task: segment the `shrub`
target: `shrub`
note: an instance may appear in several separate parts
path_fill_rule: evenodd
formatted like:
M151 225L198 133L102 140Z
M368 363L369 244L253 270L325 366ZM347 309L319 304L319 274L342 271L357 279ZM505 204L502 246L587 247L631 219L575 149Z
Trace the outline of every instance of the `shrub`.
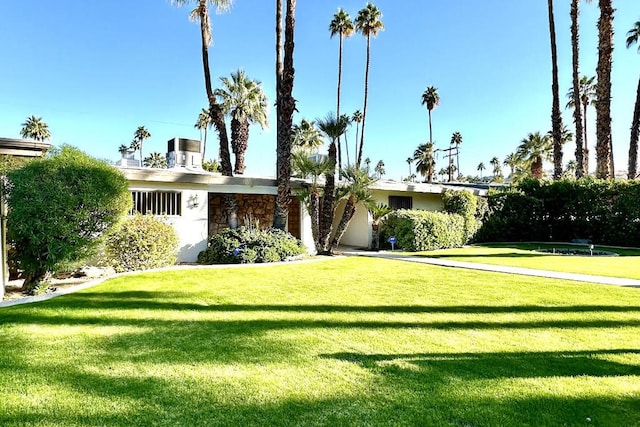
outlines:
M275 229L262 230L246 227L240 227L236 229L226 229L217 234L213 235L209 238L208 247L198 255L198 263L205 264L263 263L283 261L291 257L306 253L302 243L290 234L281 230Z
M177 257L178 238L172 226L163 222L151 215L142 215L137 213L132 217L126 220L114 231L107 236L105 248L105 255L108 263L118 272L150 269L172 265L176 263Z
M443 194L443 199L444 211L450 214L456 214L462 216L464 220L464 224L465 242L471 239L478 229L480 224L476 216L478 209L478 198L469 191L467 190L458 191L452 190L446 190Z
M127 181L120 171L104 162L97 160L70 146L64 146L59 150L52 151L48 157L30 161L20 168L7 172L8 184L6 188L9 206L8 221L8 235L10 243L15 250L17 266L23 271L25 279L23 290L29 293L35 292L60 265L80 260L88 256L100 241L100 237L122 218L130 208L131 200Z
M397 247L410 251L420 251L459 247L466 243L465 222L464 218L460 215L441 212L435 212L415 210L398 210L387 215L381 226L381 234L383 241L387 241L389 236L395 236Z

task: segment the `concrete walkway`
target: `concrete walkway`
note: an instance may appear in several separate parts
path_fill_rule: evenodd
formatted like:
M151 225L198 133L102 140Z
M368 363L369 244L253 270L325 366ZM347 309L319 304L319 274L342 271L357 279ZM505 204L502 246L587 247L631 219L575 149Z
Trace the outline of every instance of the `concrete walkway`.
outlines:
M461 268L484 271L523 275L576 281L620 286L640 288L640 280L632 279L571 273L534 269L478 263L467 262L417 256L408 256L386 251L375 252L350 249L344 249L341 253L348 256L362 256L401 260L403 261L427 264L446 267Z

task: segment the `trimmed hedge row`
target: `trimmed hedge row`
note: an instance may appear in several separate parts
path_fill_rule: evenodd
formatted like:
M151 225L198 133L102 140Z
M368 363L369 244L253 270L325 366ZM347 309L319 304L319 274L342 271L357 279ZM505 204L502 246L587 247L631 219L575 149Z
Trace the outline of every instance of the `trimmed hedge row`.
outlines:
M380 228L381 239L386 242L390 236L396 236L396 247L409 251L423 251L455 247L459 247L465 244L467 239L465 219L462 215L428 211L412 210L398 210L387 215Z
M561 180L552 182L532 180L528 180L506 190L490 194L488 198L489 212L474 240L479 242L498 241L570 241L574 239L588 239L599 244L630 246L640 246L640 181L621 181L617 182L587 178L579 180Z
M197 262L203 264L263 263L283 261L291 257L304 254L306 250L300 241L289 233L276 229L261 230L247 227L240 227L236 229L226 229L217 234L210 236L207 249L199 253Z

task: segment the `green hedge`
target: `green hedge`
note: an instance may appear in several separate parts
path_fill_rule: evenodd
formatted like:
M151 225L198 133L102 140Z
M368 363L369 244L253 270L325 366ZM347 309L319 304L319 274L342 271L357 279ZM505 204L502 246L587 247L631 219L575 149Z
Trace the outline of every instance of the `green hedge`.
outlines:
M461 215L464 220L464 238L465 242L469 241L481 225L477 217L483 215L484 204L480 205L477 197L467 190L458 191L456 190L446 190L443 194L443 205L445 213Z
M177 257L178 238L174 228L151 215L136 214L122 223L119 228L107 236L105 248L105 253L107 264L111 265L117 272L142 270L169 266L176 263Z
M568 241L575 239L590 239L593 243L626 246L640 246L640 181L610 181L587 178L578 180L562 180L551 182L528 180L502 191L490 194L488 199L489 213L482 226L474 239L479 242L496 241Z
M455 247L459 247L465 244L467 240L465 221L464 217L460 215L447 213L415 210L398 210L387 215L380 228L381 240L387 242L390 236L396 236L396 247L409 251L423 251Z
M289 233L276 229L261 230L245 227L240 227L236 229L226 229L217 234L213 235L209 238L208 247L198 255L198 264L226 264L249 263L262 263L283 261L291 257L304 254L305 249L301 242Z

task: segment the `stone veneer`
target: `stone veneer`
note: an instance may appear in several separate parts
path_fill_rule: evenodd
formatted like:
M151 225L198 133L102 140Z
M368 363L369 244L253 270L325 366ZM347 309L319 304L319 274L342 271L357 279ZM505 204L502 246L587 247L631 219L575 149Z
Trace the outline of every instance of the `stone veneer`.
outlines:
M253 226L257 226L261 229L266 229L271 227L273 222L275 203L275 195L269 195L241 194L236 194L236 198L238 205L238 226L249 225L249 221ZM208 224L209 235L215 234L223 229L228 227L228 222L222 204L222 198L220 193L209 193L209 226ZM288 231L297 238L301 238L300 227L300 202L293 196L289 206Z

